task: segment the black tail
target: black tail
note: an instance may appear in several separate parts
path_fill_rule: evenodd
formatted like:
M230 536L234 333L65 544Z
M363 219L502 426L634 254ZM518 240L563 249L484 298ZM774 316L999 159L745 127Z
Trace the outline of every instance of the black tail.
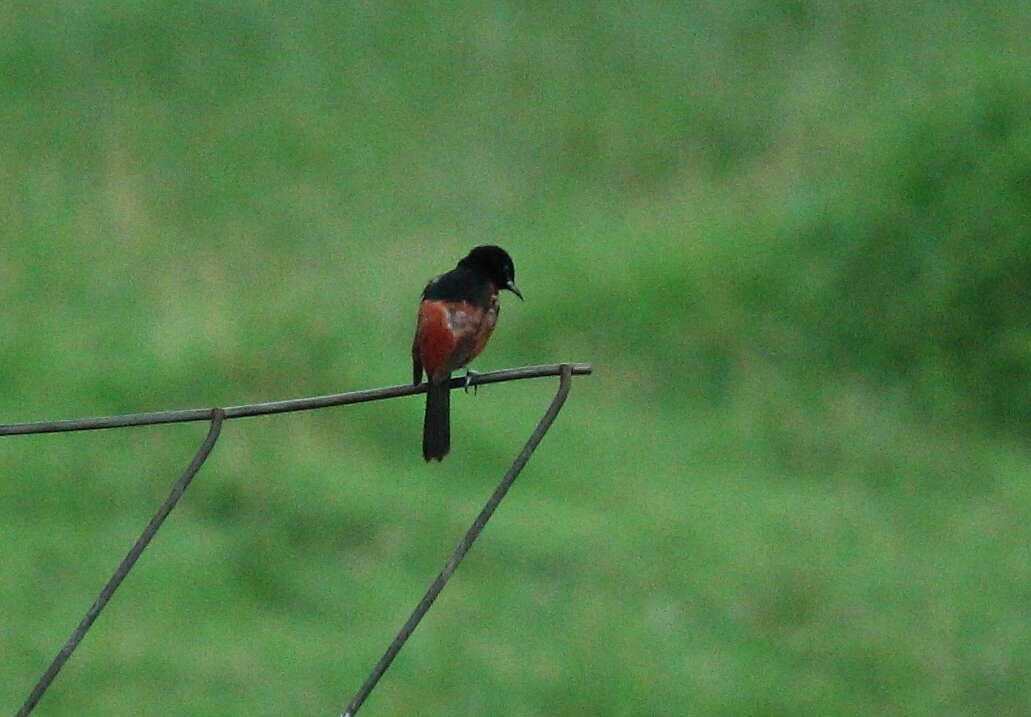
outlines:
M437 383L430 379L428 387L424 422L423 443L423 455L426 462L435 459L439 461L449 452L450 440L449 404L450 396L450 375L443 382Z

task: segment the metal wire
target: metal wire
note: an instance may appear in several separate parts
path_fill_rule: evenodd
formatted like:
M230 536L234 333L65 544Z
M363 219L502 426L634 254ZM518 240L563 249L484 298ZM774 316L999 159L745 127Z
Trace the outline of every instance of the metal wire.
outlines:
M173 486L169 495L152 518L126 556L119 565L66 643L37 682L26 701L17 713L17 717L25 717L30 714L90 628L179 500L207 458L219 436L225 413L220 407L207 410L211 425L207 435L188 467Z
M224 420L358 403L424 393L428 384L422 383L230 407L151 412L114 416L0 425L0 436L75 431L207 420L211 423L207 436L187 468L174 485L170 493L88 610L66 643L37 682L16 717L28 717L179 500L209 455L217 440ZM547 376L561 376L558 392L537 427L489 500L403 627L344 712L342 717L353 717L430 607L488 521L558 414L569 393L572 375L588 375L592 373L591 364L566 363L515 368L476 374L470 386ZM451 389L467 386L467 378L459 377L451 380Z
M103 429L108 428L208 420L210 408L151 412L114 416L0 425L0 436ZM415 385L404 385L350 392L229 407L224 409L225 419L231 419L312 409L371 401L422 393L426 392L426 383ZM476 374L471 384L477 386L520 379L560 375L562 365L571 365L573 375L588 375L593 370L589 363L530 366ZM460 388L466 385L465 377L452 378L451 388Z
M559 389L536 428L465 535L423 597L379 661L340 717L353 717L371 692L442 590L487 523L559 413L570 391L573 366L569 364L561 364Z

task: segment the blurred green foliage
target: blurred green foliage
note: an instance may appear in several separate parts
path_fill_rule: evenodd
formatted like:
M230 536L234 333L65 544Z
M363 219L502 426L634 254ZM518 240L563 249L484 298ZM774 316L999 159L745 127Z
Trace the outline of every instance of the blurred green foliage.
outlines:
M479 243L500 243L514 255L527 303L507 302L499 330L477 369L568 360L594 362L596 375L577 380L568 406L486 533L363 710L363 714L647 715L1024 714L1031 699L1031 527L1031 322L1031 5L1027 2L730 1L718 4L632 3L190 3L148 2L11 2L0 13L0 305L0 420L5 422L256 401L405 382L416 300L423 282ZM401 400L228 424L209 464L43 702L37 714L326 714L343 707L437 570L551 397L552 382L496 385L454 402L454 453L439 467L419 459L420 402ZM0 567L0 705L18 706L203 437L200 426L178 426L0 440L0 526L7 555Z

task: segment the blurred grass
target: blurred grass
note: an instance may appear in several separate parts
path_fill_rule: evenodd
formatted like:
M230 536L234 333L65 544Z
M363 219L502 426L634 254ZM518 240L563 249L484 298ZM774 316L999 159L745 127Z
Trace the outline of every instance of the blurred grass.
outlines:
M415 301L423 282L477 243L501 243L514 255L528 302L511 303L480 368L569 360L595 362L514 492L365 708L371 714L1023 714L1031 697L1029 477L1031 238L1031 8L1028 3L732 1L718 5L445 3L416 9L400 3L9 3L0 13L0 212L6 232L0 259L0 416L4 422L253 401L404 382ZM317 714L342 707L406 615L549 400L551 383L496 386L454 403L455 451L441 466L424 467L417 451L421 409L414 399L232 423L188 496L42 703L38 714ZM8 558L0 564L0 703L18 705L202 438L198 426L3 440L0 521Z

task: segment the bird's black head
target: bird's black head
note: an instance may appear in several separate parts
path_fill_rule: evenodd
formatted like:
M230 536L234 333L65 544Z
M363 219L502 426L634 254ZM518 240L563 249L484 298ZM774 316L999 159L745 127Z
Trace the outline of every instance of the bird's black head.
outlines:
M475 247L468 255L459 262L458 266L473 269L484 274L500 289L508 289L522 299L522 295L515 282L515 271L513 261L506 251L497 246L489 245Z

